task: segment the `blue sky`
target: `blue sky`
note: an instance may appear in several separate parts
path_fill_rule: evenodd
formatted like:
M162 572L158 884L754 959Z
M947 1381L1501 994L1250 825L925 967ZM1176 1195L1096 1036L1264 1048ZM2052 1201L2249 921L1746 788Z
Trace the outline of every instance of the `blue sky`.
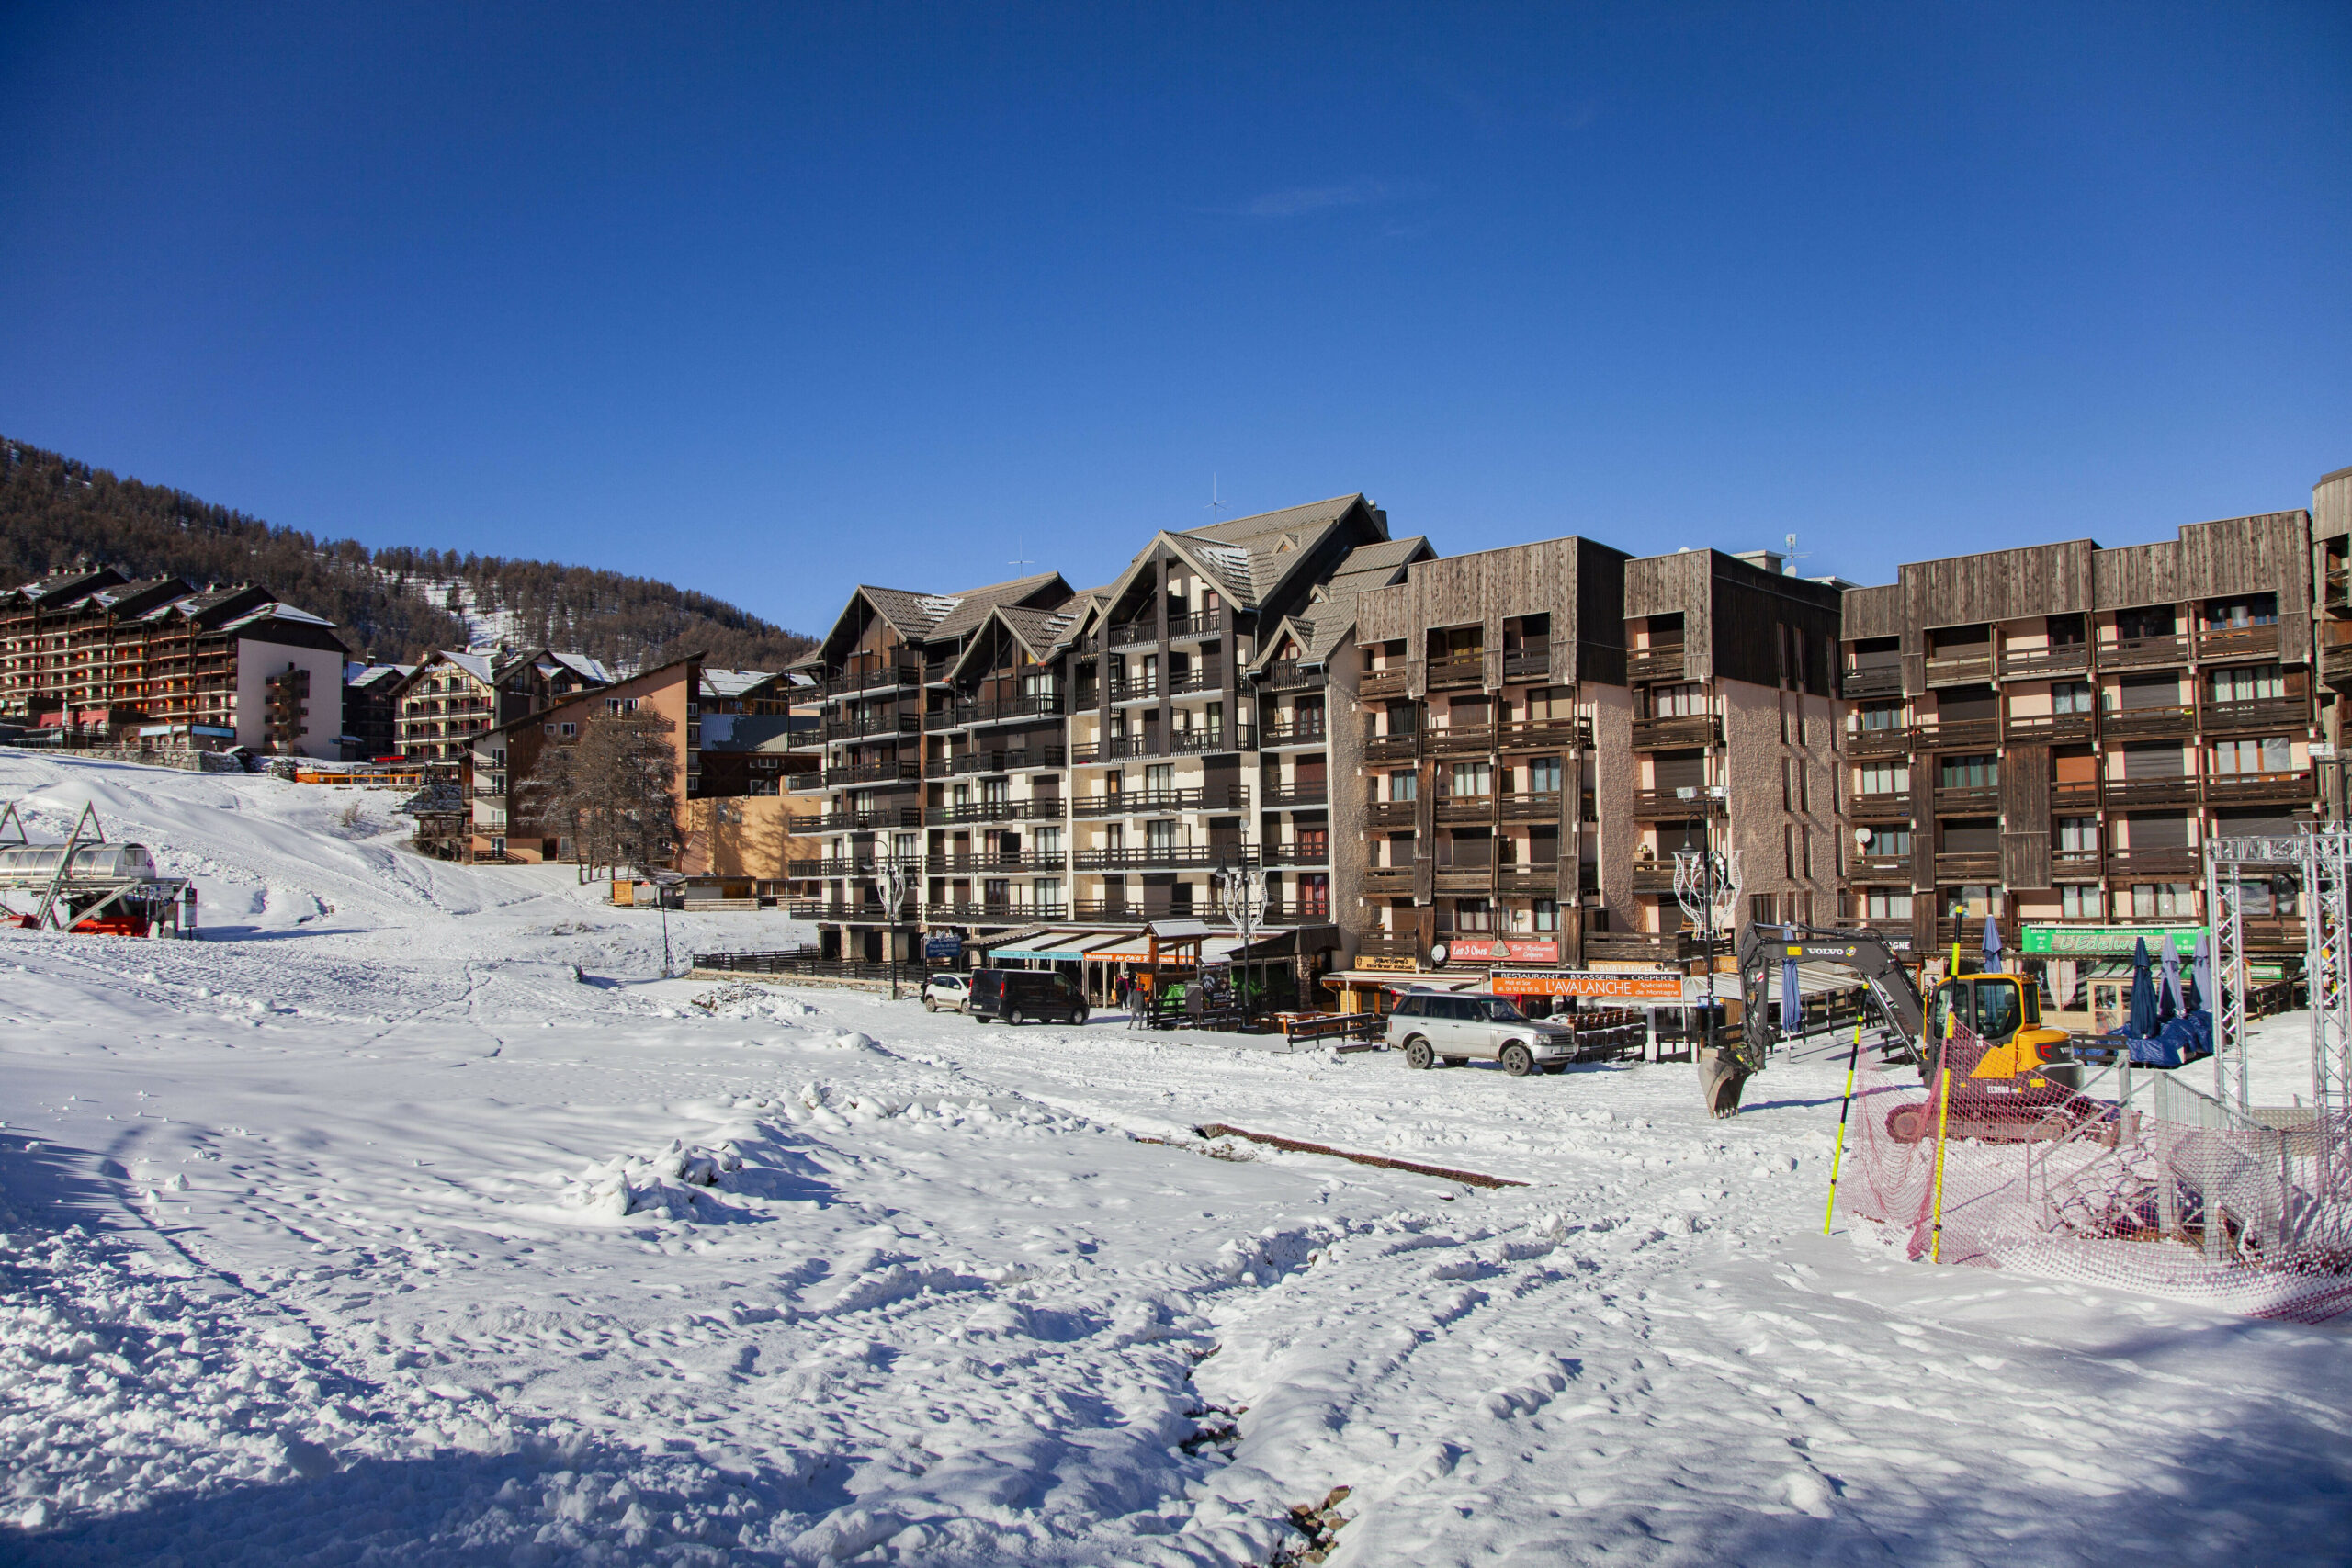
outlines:
M855 581L942 590L1014 576L1021 559L1102 581L1152 528L1206 521L1212 473L1232 515L1362 489L1449 553L1580 531L1637 551L1801 542L1802 570L1885 581L1899 560L2078 535L2130 544L2194 520L2305 505L2312 481L2352 455L2352 8L2340 5L1423 6L1419 7L10 6L0 16L0 432L324 535L580 561L668 578L805 629L825 623Z

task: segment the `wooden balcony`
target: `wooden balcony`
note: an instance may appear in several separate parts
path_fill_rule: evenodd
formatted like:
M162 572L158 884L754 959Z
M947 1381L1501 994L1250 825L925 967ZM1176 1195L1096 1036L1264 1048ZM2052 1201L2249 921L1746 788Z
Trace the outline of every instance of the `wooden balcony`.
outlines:
M1993 883L2001 880L2000 854L1996 852L1939 853L1934 857L1935 872L1939 883Z
M1913 792L1855 793L1849 797L1848 809L1849 815L1859 820L1907 820L1913 816Z
M793 819L796 833L862 833L887 829L921 828L922 813L919 807L908 807L856 810L837 810L820 816Z
M1999 793L1997 785L1966 785L1936 788L1933 796L1933 813L1939 817L1955 816L1962 817L1996 815L1999 808Z
M1081 819L1135 815L1204 811L1216 812L1248 810L1251 793L1247 785L1151 790L1133 790L1076 798L1071 815Z
M1400 698L1409 694L1409 671L1405 665L1385 667L1363 671L1359 683L1359 695L1365 699L1384 699Z
M1422 955L1418 931L1362 929L1356 931L1359 953L1365 955L1419 959Z
M2264 731L2276 734L2308 728L2311 722L2311 706L2302 697L2264 699L2230 703L2207 703L2201 711L2202 728L2209 734Z
M927 728L933 731L980 725L1012 722L1026 718L1059 716L1066 709L1060 693L1046 693L992 699L962 701L940 706L925 716Z
M828 741L855 739L869 737L909 736L918 733L922 728L922 716L911 708L899 708L887 713L867 715L829 714L821 719L819 739Z
M826 768L820 773L821 787L831 788L856 785L905 785L920 782L921 767L911 760L884 762L868 762Z
M1331 924L1330 902L1327 898L1303 901L1271 899L1262 912L1262 924L1272 927L1307 927Z
M2266 804L2312 805L2316 799L2315 779L2310 769L2262 773L2215 774L2207 780L2206 798L2211 806Z
M2194 776L2148 778L2109 778L2104 782L2102 793L2105 803L2111 808L2135 809L2165 806L2194 806L2199 798L2198 781Z
M1841 671L1839 685L1840 694L1848 700L1900 695L1903 691L1903 676L1900 662L1867 666L1849 666Z
M1025 749L973 750L932 759L924 764L924 777L932 779L1063 767L1068 761L1068 750L1059 744Z
M1590 720L1576 717L1518 721L1498 726L1497 742L1498 750L1512 752L1590 750L1592 742Z
M1364 742L1363 760L1367 764L1390 765L1417 761L1421 751L1420 737L1418 731L1404 734L1367 735Z
M1907 854L1854 854L1849 861L1849 879L1854 881L1882 885L1894 884L1909 885L1912 869L1912 857Z
M2165 848L2109 851L2106 860L2108 874L2114 879L2151 879L2180 880L2201 877L2201 856L2196 849Z
M1555 822L1560 820L1564 804L1562 792L1520 792L1505 793L1499 796L1499 818L1504 821Z
M1267 784L1262 791L1262 808L1270 810L1323 807L1329 804L1329 786L1326 781Z
M2051 787L2051 809L2053 817L2090 815L2098 810L2099 802L2099 788L2097 780L2054 781Z
M1722 798L1708 795L1706 786L1698 786L1690 797L1683 797L1678 789L1654 790L1638 790L1634 793L1633 814L1638 819L1675 818L1706 816L1727 816L1726 802Z
M1331 852L1327 840L1321 844L1303 843L1295 841L1269 843L1261 848L1264 863L1275 866L1323 866L1330 863Z
M1442 795L1434 801L1434 820L1440 823L1484 824L1495 820L1496 796L1490 794L1476 795Z
M2279 627L2274 624L2200 630L2196 637L2197 656L2200 661L2265 660L2278 659L2280 647Z
M1496 869L1493 865L1474 866L1441 864L1434 869L1434 887L1437 894L1444 896L1475 896L1491 893L1495 886Z
M922 665L913 660L899 660L865 670L846 671L822 680L820 685L820 695L831 699L865 692L922 685L923 678Z
M1680 644L1630 650L1627 659L1627 679L1632 682L1670 682L1683 680L1686 668L1685 651Z
M1067 919L1069 908L1066 904L1006 898L926 903L922 908L925 919L933 922L989 925L1011 925Z
M1080 849L1072 852L1073 870L1082 873L1117 872L1171 869L1207 869L1238 863L1253 863L1259 859L1256 844L1175 844Z
M1007 798L926 807L923 815L926 826L949 826L975 823L1023 821L1061 821L1064 803L1060 796L1020 799Z
M1658 860L1636 861L1632 867L1632 886L1634 893L1672 893L1675 884L1675 868L1671 858Z
M1367 828L1387 830L1413 829L1417 826L1418 803L1410 800L1369 802L1364 808L1364 820Z
M2331 685L2352 685L2352 642L2324 644L2320 650L2320 671L2323 681Z
M1433 755L1491 753L1495 748L1496 726L1487 724L1435 728L1422 732L1425 749Z
M1259 728L1259 744L1263 749L1273 750L1326 746L1329 742L1329 731L1318 711L1311 722L1301 723L1295 718L1284 718Z
M2174 737L2186 737L2196 733L2198 712L2193 705L2174 705L2130 709L2111 709L2101 714L2098 724L2102 738L2113 739Z
M1847 755L1862 758L1908 755L1912 749L1913 741L1911 731L1906 727L1876 728L1850 728L1844 734Z
M1069 858L1068 852L1041 852L1032 850L1012 854L986 853L933 854L926 868L929 874L953 875L987 874L1009 875L1061 873Z
M1295 660L1278 660L1267 667L1258 679L1261 690L1278 692L1317 689L1327 685L1328 674L1322 667L1303 665Z
M1498 893L1510 896L1564 898L1572 898L1575 894L1573 882L1564 890L1562 874L1556 865L1542 868L1504 864L1498 869L1496 883Z
M1720 716L1707 714L1634 721L1632 727L1632 747L1636 750L1692 749L1722 744L1723 733Z
M1628 962L1649 963L1664 967L1674 967L1705 956L1706 944L1696 932L1685 931L1670 933L1616 932L1588 932L1583 940L1587 962ZM1717 953L1729 952L1728 937L1719 936L1714 945Z
M1925 682L1930 689L1938 686L1990 683L1995 667L1989 646L1982 652L1927 658L1925 664Z
M2097 644L2096 656L2100 670L2119 670L2187 663L2189 641L2183 636L2175 634L2106 641Z
M2005 743L2054 743L2089 741L2097 734L2094 716L2083 712L2054 715L2013 716L2004 720L2002 735Z
M1425 683L1430 690L1483 685L1485 678L1485 658L1482 650L1464 656L1429 660Z
M1923 723L1915 728L1914 744L1918 750L1946 751L1992 748L1998 739L1998 723L1993 717L1974 719L1944 719Z
M1546 681L1550 673L1551 645L1548 639L1531 639L1515 648L1507 649L1503 657L1503 677L1507 682Z
M1413 894L1416 876L1415 868L1408 866L1372 866L1364 868L1363 874L1363 890L1365 895L1374 897L1409 897Z
M2085 674L2089 669L2088 644L2076 643L2044 647L2006 649L1999 655L1999 675L2003 680L2049 679Z
M2101 874L2102 858L2098 851L2071 851L2056 850L2052 854L2052 872L2053 882L2084 882L2098 880Z

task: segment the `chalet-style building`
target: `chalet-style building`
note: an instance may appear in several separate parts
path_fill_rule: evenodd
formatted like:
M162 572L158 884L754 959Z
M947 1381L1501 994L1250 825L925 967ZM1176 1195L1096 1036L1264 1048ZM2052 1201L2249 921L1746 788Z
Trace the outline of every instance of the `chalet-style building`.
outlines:
M666 738L673 754L672 810L684 833L687 821L686 802L698 784L696 757L702 739L698 712L702 659L699 653L568 696L472 736L467 743L464 774L470 808L470 834L463 854L466 860L529 863L570 858L573 846L559 826L537 821L522 801L542 754L550 748L576 743L586 725L600 713L648 714L670 721Z
M471 737L536 713L579 694L614 684L616 674L600 661L579 654L501 648L493 649L437 651L415 668L392 694L397 708L397 750L413 761L456 761L462 758Z

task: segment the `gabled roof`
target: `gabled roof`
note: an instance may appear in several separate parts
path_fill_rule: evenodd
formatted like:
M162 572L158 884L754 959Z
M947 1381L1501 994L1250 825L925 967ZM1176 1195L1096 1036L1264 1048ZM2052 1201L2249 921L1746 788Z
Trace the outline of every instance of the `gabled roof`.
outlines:
M703 690L712 697L721 699L736 698L776 678L773 673L756 671L712 668L707 667L701 672Z
M469 739L477 744L487 737L510 734L533 725L554 721L555 716L587 704L615 695L611 688L594 688L568 695L543 709L518 717L504 724L475 732ZM700 650L680 656L652 668L636 672L611 684L616 687L629 686L650 681L682 666L698 664L705 656Z
M1068 586L1057 572L1049 572L943 595L860 584L809 661L819 661L848 627L853 615L861 601L892 626L905 642L915 644L944 639L974 629L991 608L1040 595L1056 601L1068 596Z
M1080 618L1065 608L1049 611L1021 605L1000 605L989 611L951 671L951 674L960 675L968 662L980 656L990 640L986 634L989 625L1000 625L1033 660L1042 663L1069 641Z
M1266 637L1250 668L1258 671L1274 661L1286 636L1295 639L1299 662L1313 665L1325 663L1357 624L1356 596L1364 592L1402 582L1413 561L1434 558L1437 553L1422 536L1399 540L1385 540L1359 547L1344 557L1328 582L1317 590L1309 605L1283 619L1275 634Z
M1161 531L1135 558L1109 591L1113 601L1125 595L1153 556L1163 546L1222 588L1237 607L1253 610L1273 598L1330 534L1360 512L1385 542L1385 518L1360 492L1186 531Z
M93 570L78 570L58 573L19 586L12 591L30 601L47 600L53 597L81 595L124 581L122 575L109 567Z

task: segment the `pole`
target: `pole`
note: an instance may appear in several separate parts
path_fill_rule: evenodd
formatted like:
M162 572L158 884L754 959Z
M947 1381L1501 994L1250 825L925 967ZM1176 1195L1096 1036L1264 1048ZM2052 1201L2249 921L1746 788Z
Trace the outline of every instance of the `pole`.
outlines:
M1931 1261L1939 1263L1943 1209L1944 1175L1951 1073L1951 1053L1956 1018L1948 1010L1944 1047L1939 1057L1939 1097L1931 1246Z
M1861 1020L1857 1017L1853 1041L1833 1157L1833 1166L1824 1226L1824 1235L1830 1235L1834 1217L1836 1195L1842 1158L1842 1148L1849 1114L1862 1031Z
M657 892L657 897L663 897L661 905L662 935L664 953L663 978L670 978L673 965L673 962L667 923L667 911L666 897Z

